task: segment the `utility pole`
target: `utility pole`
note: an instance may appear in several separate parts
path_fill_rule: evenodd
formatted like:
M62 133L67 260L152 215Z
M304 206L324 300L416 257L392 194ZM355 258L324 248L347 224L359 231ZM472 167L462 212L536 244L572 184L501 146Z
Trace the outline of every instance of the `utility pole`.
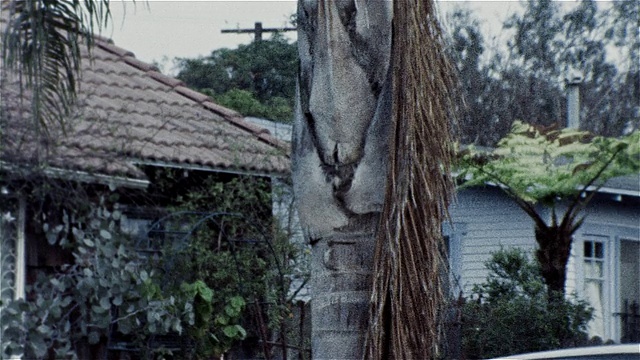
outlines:
M270 33L290 31L296 31L297 29L293 27L275 28L263 28L261 22L255 22L255 25L253 29L221 29L221 33L254 33L254 41L258 42L262 40L262 33Z

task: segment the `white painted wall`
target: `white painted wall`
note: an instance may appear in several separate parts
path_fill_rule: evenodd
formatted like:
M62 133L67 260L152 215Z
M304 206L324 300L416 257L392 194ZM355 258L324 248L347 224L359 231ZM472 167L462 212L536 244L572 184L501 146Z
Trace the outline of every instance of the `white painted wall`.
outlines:
M465 296L469 295L473 285L484 282L488 272L483 264L490 259L491 253L497 251L502 247L517 247L532 251L538 246L535 241L533 221L504 192L494 187L478 187L458 191L457 201L450 209L453 225L444 225L444 235L449 235L451 252L456 252L450 255L452 271L459 279L459 285ZM604 340L611 339L620 342L620 321L614 314L620 310L620 240L640 240L640 198L636 196L617 197L613 195L602 194L597 196L583 213L586 217L585 223L575 234L573 247L567 270L567 294L576 293L580 298L585 298L583 271L583 241L594 238L607 239L606 249L608 262L606 271L607 281L604 304L606 314L604 328ZM540 211L546 220L549 216L549 211L541 208ZM558 209L558 213L562 215L563 209Z
M519 247L525 249L533 249L535 245L533 222L518 206L499 189L490 187L478 188L459 190L457 194L457 201L450 209L451 216L454 223L453 228L453 241L461 241L458 247L463 252L458 258L461 263L452 267L459 269L460 284L466 296L474 284L483 282L488 274L484 264L490 257L492 253L498 251L502 247ZM457 229L464 229L462 233L456 233Z

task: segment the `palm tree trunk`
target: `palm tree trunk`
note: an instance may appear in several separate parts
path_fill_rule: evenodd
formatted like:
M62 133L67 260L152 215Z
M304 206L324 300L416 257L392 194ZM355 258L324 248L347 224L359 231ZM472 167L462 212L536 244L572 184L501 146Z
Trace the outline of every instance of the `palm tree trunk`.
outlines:
M301 224L312 245L312 352L315 359L359 359L365 355L363 345L367 342L367 357L371 359L398 358L429 358L437 352L439 310L442 305L439 264L440 230L452 188L449 163L452 152L450 116L455 108L453 100L455 77L444 55L442 33L437 21L434 2L422 0L368 1L300 0L298 4L298 44L301 61L292 154L293 183Z
M368 1L300 0L298 4L298 44L300 56L300 69L292 154L292 168L294 189L300 221L306 236L313 246L311 267L312 355L314 359L362 359L366 332L376 227L384 196L391 111L388 76L391 41L391 3L386 1Z
M566 268L570 254L570 250L572 242L572 233L559 226L547 226L543 228L536 226L535 233L536 240L539 246L536 252L536 256L541 268L541 274L546 284L550 301L557 297L561 297L565 294Z
M373 226L363 224L361 231L354 231L325 238L314 246L312 254L312 272L310 285L312 290L312 353L314 359L361 359L363 355L363 346L367 329L368 307L370 297L371 277L374 242Z

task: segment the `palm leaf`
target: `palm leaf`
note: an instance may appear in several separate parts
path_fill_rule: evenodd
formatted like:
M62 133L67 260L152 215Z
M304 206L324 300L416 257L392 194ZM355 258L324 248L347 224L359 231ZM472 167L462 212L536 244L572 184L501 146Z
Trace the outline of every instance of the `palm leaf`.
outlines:
M53 128L65 129L65 120L70 114L76 99L76 83L80 74L82 54L79 45L83 40L90 51L93 41L93 32L96 27L101 27L106 24L110 16L108 0L82 1L46 0L3 1L2 11L7 13L9 17L7 25L2 35L2 54L4 66L18 76L22 92L28 94L31 100L31 112L38 135L48 136Z

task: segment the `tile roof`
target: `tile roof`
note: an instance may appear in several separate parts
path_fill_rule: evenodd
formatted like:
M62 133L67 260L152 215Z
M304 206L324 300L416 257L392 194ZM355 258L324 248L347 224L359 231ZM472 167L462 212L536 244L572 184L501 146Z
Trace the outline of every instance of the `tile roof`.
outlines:
M58 130L54 143L44 143L33 136L32 122L24 119L29 115L29 103L21 100L29 95L21 94L17 82L4 82L1 89L3 114L0 129L3 144L0 148L0 160L7 162L31 163L114 176L143 179L144 175L137 164L160 164L170 166L183 166L215 171L234 171L265 174L286 174L289 170L289 144L270 135L268 130L244 120L239 113L216 104L208 96L188 88L179 80L161 74L156 67L136 59L133 53L114 45L110 40L98 37L90 54L84 51L81 77L79 82L76 115L68 121L68 129L63 133Z

